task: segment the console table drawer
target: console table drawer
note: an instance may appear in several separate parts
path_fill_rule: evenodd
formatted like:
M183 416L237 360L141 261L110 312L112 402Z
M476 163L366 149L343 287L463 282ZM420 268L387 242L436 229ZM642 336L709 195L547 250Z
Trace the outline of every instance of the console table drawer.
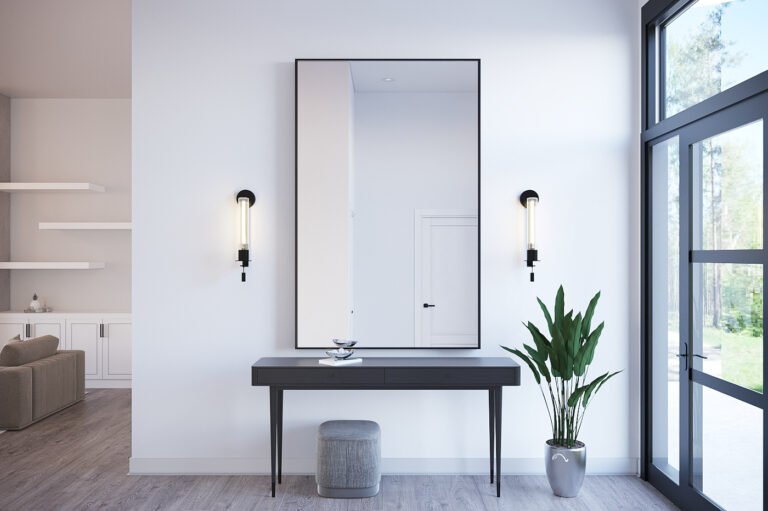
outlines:
M354 387L381 386L384 382L384 369L343 367L345 368L318 367L316 368L259 368L257 372L257 384L262 385L271 385L287 387L295 386L300 387Z
M421 368L417 371L405 368L388 368L386 372L386 384L394 386L431 386L451 388L470 387L475 386L483 388L490 386L509 385L519 385L519 372L512 371L502 368L457 368L446 367L442 368Z

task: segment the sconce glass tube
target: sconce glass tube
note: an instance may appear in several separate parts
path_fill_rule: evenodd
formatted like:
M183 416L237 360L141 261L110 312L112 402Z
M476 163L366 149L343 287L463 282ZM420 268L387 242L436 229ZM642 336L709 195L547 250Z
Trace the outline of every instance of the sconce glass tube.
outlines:
M527 249L536 249L536 210L538 203L538 197L529 197L526 199L527 217Z
M250 203L248 197L238 197L238 202L240 217L240 224L239 249L244 250L248 250L250 245L250 213L249 215Z
M255 201L255 195L250 190L241 190L236 197L239 210L239 237L238 260L242 268L241 281L245 283L246 279L245 268L249 266L250 232L250 209Z
M530 281L534 282L534 272L533 270L535 262L538 262L538 251L536 247L536 212L539 201L539 196L534 190L526 190L521 194L520 199L521 204L527 209L527 223L526 266L531 268Z

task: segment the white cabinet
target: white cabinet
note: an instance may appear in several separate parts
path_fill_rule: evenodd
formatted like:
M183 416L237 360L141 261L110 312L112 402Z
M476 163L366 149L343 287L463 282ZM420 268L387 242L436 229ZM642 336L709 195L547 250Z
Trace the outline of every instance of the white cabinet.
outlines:
M77 316L67 319L67 336L69 349L85 351L86 387L100 387L125 386L118 383L130 382L132 373L131 369L132 341L130 316L125 314L112 314L88 316L83 313Z
M81 350L85 352L85 376L86 380L94 380L102 379L102 344L100 336L101 324L99 319L78 318L67 320L66 325L68 344L69 349L76 350Z
M52 335L60 339L59 349L66 349L65 338L65 320L61 317L40 317L30 316L26 330L27 335L25 339L33 338L48 335Z
M60 339L59 349L65 349L65 321L60 315L42 314L38 315L26 314L10 314L4 313L0 315L0 348L13 338L17 336L22 340L26 340L37 337L47 335L52 335Z
M131 379L132 355L132 344L131 325L130 321L117 318L105 318L103 324L103 334L102 343L103 359L102 375L104 379L114 380Z
M8 341L17 335L23 340L44 335L54 335L60 339L59 349L80 350L85 351L85 367L86 387L91 388L114 387L130 387L132 371L132 335L130 314L118 313L93 314L81 313L50 313L30 314L3 312L0 316L0 348Z

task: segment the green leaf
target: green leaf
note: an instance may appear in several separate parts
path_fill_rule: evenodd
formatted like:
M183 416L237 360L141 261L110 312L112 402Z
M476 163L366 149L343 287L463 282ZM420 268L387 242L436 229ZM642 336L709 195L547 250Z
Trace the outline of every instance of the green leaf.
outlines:
M604 327L604 322L601 322L598 326L589 336L585 345L589 344L590 347L585 354L585 358L584 362L586 366L592 363L594 356L595 350Z
M583 321L581 313L578 313L573 323L571 330L571 336L569 340L569 357L574 361L580 347L581 333L582 323Z
M562 284L558 290L556 295L555 306L555 324L561 324L564 317L564 290Z
M587 384L582 387L584 389L583 394L582 406L586 407L589 397L593 392L595 388L599 385L602 380L607 377L609 373L605 373L597 377Z
M541 384L541 377L534 365L528 357L519 350L501 346L501 348L517 356L525 362L528 366L533 374L537 384Z
M533 323L529 322L526 324L524 324L531 334L538 351L544 354L544 360L547 359L551 350L551 343L539 330Z
M553 327L554 329L552 318L546 306L539 297L537 300L544 315L547 322L548 328L550 335L553 335Z
M563 360L560 365L561 377L563 380L568 381L573 377L573 362L566 352Z
M548 383L552 380L548 369L546 365L546 356L529 346L524 344L523 346L529 354L532 360L537 364L538 370L544 378Z
M552 340L552 348L550 353L552 361L553 375L557 369L557 373L556 376L565 379L571 379L571 374L569 376L567 354L564 339L559 329L555 328Z
M575 389L569 398L567 402L568 406L572 408L576 406L580 398L583 394L587 386L580 386Z
M584 315L584 319L582 325L582 337L587 338L590 332L591 323L594 313L597 304L601 295L601 291L598 291L595 296L591 299L589 303L586 311Z
M595 332L595 335L590 335L579 349L574 364L574 371L577 376L582 376L586 371L588 364L591 363L600 334L603 325L601 324Z
M606 382L614 376L618 374L623 371L617 371L608 375L600 381L601 382L597 385L591 395L595 395ZM586 406L590 396L589 395L585 395L584 404L584 406Z

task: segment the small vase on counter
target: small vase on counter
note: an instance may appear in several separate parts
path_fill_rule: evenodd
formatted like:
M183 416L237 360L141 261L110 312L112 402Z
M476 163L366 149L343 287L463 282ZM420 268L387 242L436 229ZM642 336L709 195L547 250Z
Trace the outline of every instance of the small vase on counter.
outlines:
M29 304L28 308L23 311L29 313L35 313L50 312L53 310L45 306L38 298L38 295L35 293L32 300Z

